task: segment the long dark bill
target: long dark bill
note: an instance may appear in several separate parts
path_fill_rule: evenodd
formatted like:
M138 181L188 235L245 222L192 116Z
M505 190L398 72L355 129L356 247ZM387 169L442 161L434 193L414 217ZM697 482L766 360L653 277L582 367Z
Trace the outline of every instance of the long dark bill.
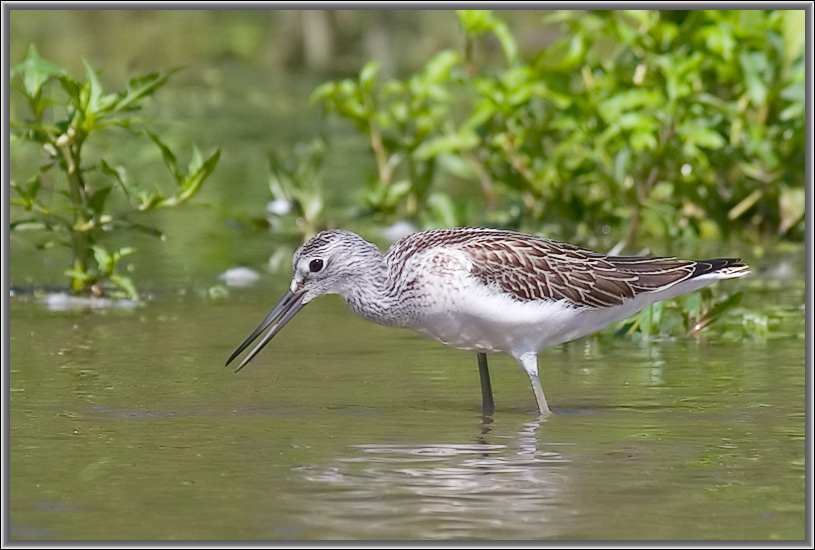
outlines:
M288 291L267 316L245 341L233 352L226 362L227 366L269 327L269 330L258 344L248 353L235 370L237 372L252 360L276 334L306 305L302 301L303 295Z

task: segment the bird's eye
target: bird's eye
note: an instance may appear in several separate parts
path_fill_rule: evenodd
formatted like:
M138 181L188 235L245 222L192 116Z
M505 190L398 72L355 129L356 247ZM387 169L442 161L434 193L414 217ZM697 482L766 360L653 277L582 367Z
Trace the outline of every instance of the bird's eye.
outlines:
M310 262L309 267L310 271L314 273L319 272L323 267L323 260L321 259L315 259Z

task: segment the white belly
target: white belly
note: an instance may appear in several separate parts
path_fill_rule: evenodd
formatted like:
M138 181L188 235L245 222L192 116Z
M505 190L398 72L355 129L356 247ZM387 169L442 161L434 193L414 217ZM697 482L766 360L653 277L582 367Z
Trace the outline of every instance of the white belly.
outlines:
M546 347L570 341L600 330L635 313L653 301L653 296L642 295L619 306L600 309L574 307L563 301L521 302L504 295L487 292L461 293L467 299L442 300L423 316L420 323L411 327L421 334L454 348L484 352L504 352L516 357L529 352L536 353Z
M419 324L412 326L417 332L454 348L484 352L505 352L513 355L540 349L578 336L568 337L582 311L561 302L521 302L506 296L487 292L460 293L456 299L441 300L423 314Z

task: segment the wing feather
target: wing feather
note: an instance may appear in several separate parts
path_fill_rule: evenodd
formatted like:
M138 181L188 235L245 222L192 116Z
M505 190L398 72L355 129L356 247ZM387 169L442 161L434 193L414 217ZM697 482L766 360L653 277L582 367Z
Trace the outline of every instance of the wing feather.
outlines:
M516 232L476 228L458 228L426 231L413 234L394 244L386 256L392 265L401 265L405 257L417 253L425 253L438 248L454 248L464 252L471 261L471 273L486 285L493 285L522 301L551 300L557 301L564 300L578 307L596 308L616 306L641 293L660 291L694 277L722 270L737 272L745 271L748 267L737 259L719 259L699 261L680 260L673 257L611 256L580 248L574 245Z

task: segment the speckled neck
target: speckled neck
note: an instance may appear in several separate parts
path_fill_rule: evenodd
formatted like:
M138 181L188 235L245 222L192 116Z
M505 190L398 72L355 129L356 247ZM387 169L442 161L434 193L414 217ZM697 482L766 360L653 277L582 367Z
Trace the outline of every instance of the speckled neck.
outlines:
M342 294L350 308L359 315L372 322L382 325L396 327L404 327L408 325L410 319L399 291L393 280L387 264L381 252L372 244L368 247L355 251L355 262L358 269L357 276L350 280L347 286Z

